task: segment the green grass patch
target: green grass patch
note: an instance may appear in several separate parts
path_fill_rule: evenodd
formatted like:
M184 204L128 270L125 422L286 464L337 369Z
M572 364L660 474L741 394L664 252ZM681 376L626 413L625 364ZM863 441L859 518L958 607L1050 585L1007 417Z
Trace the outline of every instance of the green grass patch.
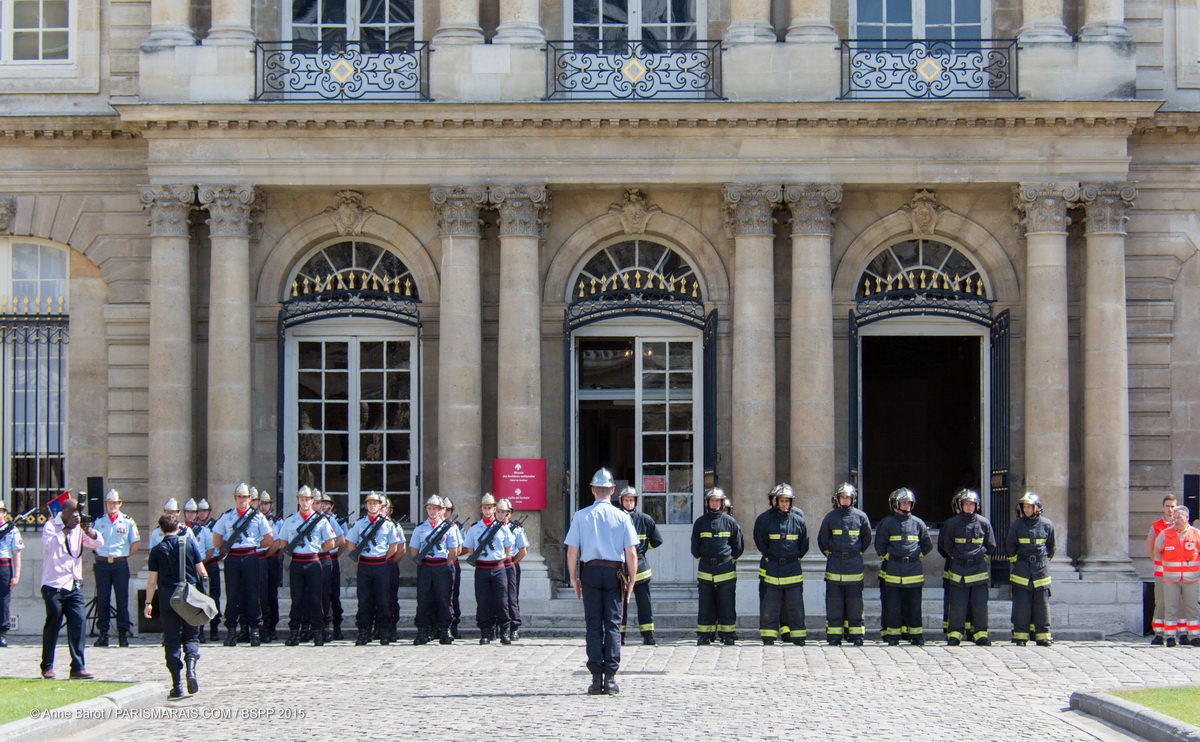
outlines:
M1200 686L1185 686L1183 687L1153 688L1133 690L1109 691L1113 695L1141 705L1163 714L1200 728Z
M20 678L0 678L0 725L29 717L32 709L46 710L96 698L133 685L134 683L103 682L60 679L53 680Z

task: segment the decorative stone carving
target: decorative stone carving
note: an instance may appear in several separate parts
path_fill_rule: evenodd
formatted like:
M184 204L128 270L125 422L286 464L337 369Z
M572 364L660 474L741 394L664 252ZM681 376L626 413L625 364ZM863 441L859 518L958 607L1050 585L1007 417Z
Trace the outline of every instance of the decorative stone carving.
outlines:
M1128 210L1133 206L1137 193L1136 183L1085 183L1080 190L1086 217L1086 233L1113 233L1122 234L1126 233L1125 224L1129 219Z
M1066 212L1079 197L1079 188L1077 183L1029 183L1019 185L1015 191L1014 206L1024 215L1020 222L1026 233L1043 232L1065 233L1071 221Z
M638 188L628 188L621 202L613 204L609 207L609 212L617 215L620 220L625 234L636 235L644 234L649 220L654 214L662 212L660 206L649 204Z
M209 213L210 236L227 236L250 237L251 214L256 208L255 200L256 196L255 189L252 185L201 185L199 189L199 202Z
M338 200L337 205L325 209L324 214L330 216L341 236L360 236L365 222L377 212L372 208L364 206L364 198L362 193L351 190L344 190L336 193Z
M840 184L794 184L785 186L784 198L792 214L791 223L793 235L832 235L836 212L842 199L842 188Z
M773 212L783 199L783 188L779 185L754 185L728 184L724 190L727 228L733 236L746 235L774 235L774 221Z
M488 197L488 189L483 186L456 186L448 187L438 186L431 189L430 196L437 210L439 231L442 236L454 236L481 237L481 221L479 217L480 208L486 204Z
M499 214L499 236L528 236L541 237L546 223L542 216L549 207L549 196L544 185L499 185L488 188L489 202L497 207Z
M6 234L10 232L12 224L15 219L17 203L15 196L4 196L0 198L0 234Z
M898 209L909 217L912 227L912 232L919 236L931 236L935 234L936 224L939 218L948 208L938 202L934 193L923 189L915 194L911 201Z
M192 185L148 185L138 187L140 200L144 209L150 212L149 224L151 236L189 237L190 232L190 214L195 209L196 191Z

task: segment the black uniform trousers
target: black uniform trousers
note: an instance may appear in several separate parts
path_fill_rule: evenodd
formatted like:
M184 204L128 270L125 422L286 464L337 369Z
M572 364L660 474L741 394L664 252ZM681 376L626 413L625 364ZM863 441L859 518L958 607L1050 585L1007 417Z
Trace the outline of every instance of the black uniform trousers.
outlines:
M838 582L825 580L826 624L829 637L836 638L846 636L864 636L864 624L863 620L864 606L863 594L864 583L860 581L852 582Z
M1012 631L1014 640L1050 640L1050 618L1048 604L1050 593L1049 588L1025 589L1014 585L1012 589Z
M945 589L949 603L948 612L948 628L947 637L961 639L968 638L974 640L986 637L988 632L988 580L985 579L971 584L953 582ZM970 618L971 626L968 637L967 618Z
M401 570L400 563L390 559L388 573L388 591L386 595L385 610L386 619L394 635L400 619L399 606L399 594Z
M163 633L163 642L165 659L168 670L174 673L182 670L184 666L184 659L199 660L199 634L201 627L192 625L182 619L170 604L169 599L159 615Z
M495 626L505 626L508 622L508 600L507 571L502 563L488 563L481 560L476 563L475 580L475 593L477 604L477 626L486 634Z
M294 554L289 567L289 582L291 602L288 627L294 636L307 628L321 629L321 607L320 602L321 578L320 560L309 555L298 555Z
M457 624L461 621L462 615L460 600L462 569L458 561L450 562L453 576L452 578L451 607L451 624Z
M336 626L342 625L344 613L340 595L341 581L340 559L337 556L331 555L330 561L332 569L331 574L331 579L329 587L332 623Z
M602 565L587 566L583 564L580 575L586 627L587 669L593 674L616 674L621 658L620 626L623 597L617 574L617 567Z
M264 628L273 632L280 621L278 596L282 581L282 555L278 554L270 557L260 559L264 566L264 570L261 576L263 587L264 585L262 610Z
M108 633L112 611L110 599L115 595L118 632L129 633L131 626L128 605L130 572L128 562L124 560L109 563L98 556L93 568L96 584L96 627L98 632L102 634Z
M70 670L86 670L84 656L85 606L80 581L73 588L63 589L42 585L41 591L46 611L46 619L43 630L43 642L41 664L42 671L53 667L57 640L64 618L67 625L68 647L71 659Z
M221 572L222 570L220 561L214 561L210 563L205 563L208 579L209 595L213 600L218 609L217 613L211 621L211 628L215 630L220 627L223 614L220 607L222 594Z
M803 597L803 582L783 586L773 585L760 581L760 637L774 638L780 635L781 627L787 625L792 640L806 638L805 611Z
M227 629L234 630L240 621L243 627L258 629L261 625L259 567L257 555L251 550L248 554L235 554L231 552L225 559L225 585L226 591L225 624Z
M11 605L11 580L13 572L10 560L4 559L0 561L0 635L6 634L9 628Z
M885 578L887 565L886 561L882 563L879 575L880 597L880 620L881 636L885 637L889 635L889 630L892 626L890 608L890 601L893 593L888 589L889 586Z
M453 577L450 566L445 559L427 559L417 567L417 606L415 625L419 628L430 630L448 627L450 623L450 594Z
M321 620L317 625L318 628L329 626L332 620L332 613L330 588L332 580L332 566L330 557L326 554L322 554L320 558L321 582L320 594L321 608Z
M654 630L652 607L650 596L650 578L634 582L633 599L636 606L639 630L643 633L649 632ZM625 632L629 623L629 611L627 605L622 620L621 631Z
M509 563L506 567L507 595L507 605L508 621L511 627L519 627L521 623L519 605L519 565Z
M390 633L392 624L390 604L391 596L395 594L392 589L394 568L395 563L385 557L360 557L357 570L357 588L358 606L355 622L360 637L369 637L373 627Z
M713 575L714 579L698 578L698 608L697 633L710 635L719 632L730 635L736 633L736 587L735 568L731 559L723 562L701 559L701 572Z
M884 601L887 610L884 632L885 637L898 637L905 636L909 639L923 637L922 600L923 589L921 585L904 586L885 583L881 592L885 596Z

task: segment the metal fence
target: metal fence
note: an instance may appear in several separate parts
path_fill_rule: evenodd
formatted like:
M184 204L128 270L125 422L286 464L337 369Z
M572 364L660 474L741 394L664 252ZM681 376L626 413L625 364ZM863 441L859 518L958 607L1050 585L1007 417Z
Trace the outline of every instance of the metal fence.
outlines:
M841 41L841 97L851 99L1019 99L1017 68L1017 43L1014 39L960 40L873 40L856 39Z
M722 100L721 41L627 41L547 41L547 100L690 100Z
M256 42L256 101L290 101L389 102L429 100L428 68L429 52L428 42L350 41L295 41Z

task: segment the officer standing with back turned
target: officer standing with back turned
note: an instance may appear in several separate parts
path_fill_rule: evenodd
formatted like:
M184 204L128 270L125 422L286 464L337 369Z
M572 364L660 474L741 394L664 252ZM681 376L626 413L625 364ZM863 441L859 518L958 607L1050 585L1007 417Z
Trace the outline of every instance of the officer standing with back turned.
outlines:
M606 467L596 472L591 482L594 504L575 513L564 542L567 547L567 564L569 577L577 599L583 599L587 636L587 667L593 677L587 691L589 695L611 695L620 692L615 677L621 658L620 628L622 603L631 594L637 571L637 534L629 517L610 502L616 484Z

